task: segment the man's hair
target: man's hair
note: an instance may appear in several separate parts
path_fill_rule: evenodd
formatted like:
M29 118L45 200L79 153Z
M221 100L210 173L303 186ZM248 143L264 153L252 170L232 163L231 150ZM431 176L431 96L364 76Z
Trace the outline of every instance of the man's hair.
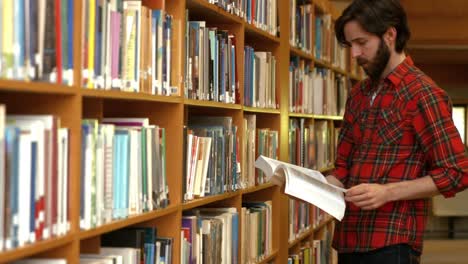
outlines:
M367 32L374 34L381 38L383 35L389 28L394 27L397 32L397 36L395 44L395 49L399 54L403 51L410 36L410 32L405 11L398 0L354 0L343 12L336 22L335 25L335 31L338 42L349 47L350 43L345 40L344 28L347 23L353 20L357 21Z

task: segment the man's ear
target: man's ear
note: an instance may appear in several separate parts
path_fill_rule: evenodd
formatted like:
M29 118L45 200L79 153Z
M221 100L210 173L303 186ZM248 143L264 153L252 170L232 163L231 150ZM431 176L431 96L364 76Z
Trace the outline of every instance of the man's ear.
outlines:
M383 38L389 47L394 47L395 45L396 40L397 36L397 31L395 27L391 27L387 29L387 30L384 34Z

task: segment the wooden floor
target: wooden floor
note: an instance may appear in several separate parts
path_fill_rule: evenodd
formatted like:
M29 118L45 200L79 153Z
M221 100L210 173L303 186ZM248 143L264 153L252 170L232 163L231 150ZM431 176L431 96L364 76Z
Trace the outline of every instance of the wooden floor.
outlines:
M421 257L421 264L468 264L468 240L424 240L424 246L423 253Z

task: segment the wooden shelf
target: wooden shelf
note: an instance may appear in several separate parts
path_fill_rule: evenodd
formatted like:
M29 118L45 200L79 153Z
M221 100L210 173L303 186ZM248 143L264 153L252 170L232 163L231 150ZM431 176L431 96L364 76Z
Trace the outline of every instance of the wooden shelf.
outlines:
M264 258L259 262L256 263L261 264L265 264L271 261L276 258L276 257L278 254L278 250L274 250L272 253Z
M220 102L206 101L202 100L184 99L184 104L187 106L206 107L217 108L231 109L240 110L242 109L242 106L238 104L229 104Z
M131 216L125 219L114 221L110 223L106 224L90 230L81 231L79 235L80 240L98 236L106 233L126 227L136 224L151 220L156 218L161 217L174 213L179 209L179 205L171 205L166 208L149 212L134 216Z
M205 0L187 0L186 7L189 11L189 17L194 16L199 17L203 17L204 20L209 19L209 23L232 23L243 24L244 20L238 16L237 16L226 11L222 8L216 5L212 4Z
M332 66L332 70L335 72L345 76L349 75L348 74L346 71L338 67L334 66Z
M333 221L334 221L334 218L331 216L327 215L317 226L313 228L313 232L317 231L321 229Z
M8 263L11 261L20 259L24 258L46 251L61 247L71 243L74 239L75 235L76 234L71 233L67 234L67 235L37 242L33 244L26 245L26 246L7 251L0 252L0 263Z
M202 206L216 202L229 199L239 195L242 191L237 191L233 192L229 192L224 194L209 196L188 201L182 204L182 210L187 210Z
M271 42L279 45L280 41L281 40L277 37L270 34L270 33L263 30L259 28L246 22L245 23L245 33L247 38L252 38L258 40L263 40Z
M262 108L258 108L254 107L243 106L243 110L246 112L262 113L273 114L279 114L281 113L279 109Z
M274 186L276 186L272 183L266 183L261 185L252 187L242 190L242 194L247 194L256 192L273 187Z
M290 112L289 115L289 117L303 118L308 118L324 120L334 120L338 121L343 120L343 117L341 116L323 115L310 114L296 113Z
M326 61L320 59L314 58L314 63L318 66L330 69L334 68L330 65L330 63Z
M311 116L315 119L331 120L335 120L339 121L344 119L343 118L342 116L324 115L318 115L314 114Z
M140 101L174 103L182 103L182 98L178 96L167 96L153 95L144 93L130 92L126 92L114 90L107 90L85 89L81 89L81 93L84 97L93 98L112 99L121 100Z
M298 48L290 46L290 51L291 55L298 56L303 59L309 60L312 61L314 60L314 56L310 53L308 53Z
M314 230L312 227L310 227L308 228L300 234L293 240L289 242L288 247L289 249L295 246L302 241L307 238L311 235L313 234Z
M297 113L289 112L289 117L302 118L314 118L314 115L312 114Z
M30 82L13 80L9 80L1 79L0 82L0 92L5 91L19 93L24 92L33 93L50 94L54 94L73 95L77 94L78 89L74 86L61 85L43 82Z

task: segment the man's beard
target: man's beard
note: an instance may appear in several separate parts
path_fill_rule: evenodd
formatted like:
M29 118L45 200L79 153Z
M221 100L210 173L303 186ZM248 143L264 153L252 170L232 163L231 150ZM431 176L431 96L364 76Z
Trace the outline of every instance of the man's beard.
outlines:
M390 52L388 47L385 43L381 37L380 42L375 58L371 62L366 59L362 58L357 58L358 64L363 68L366 73L370 78L372 82L377 83L379 80L383 72L389 61L390 57ZM368 67L362 67L365 63Z

